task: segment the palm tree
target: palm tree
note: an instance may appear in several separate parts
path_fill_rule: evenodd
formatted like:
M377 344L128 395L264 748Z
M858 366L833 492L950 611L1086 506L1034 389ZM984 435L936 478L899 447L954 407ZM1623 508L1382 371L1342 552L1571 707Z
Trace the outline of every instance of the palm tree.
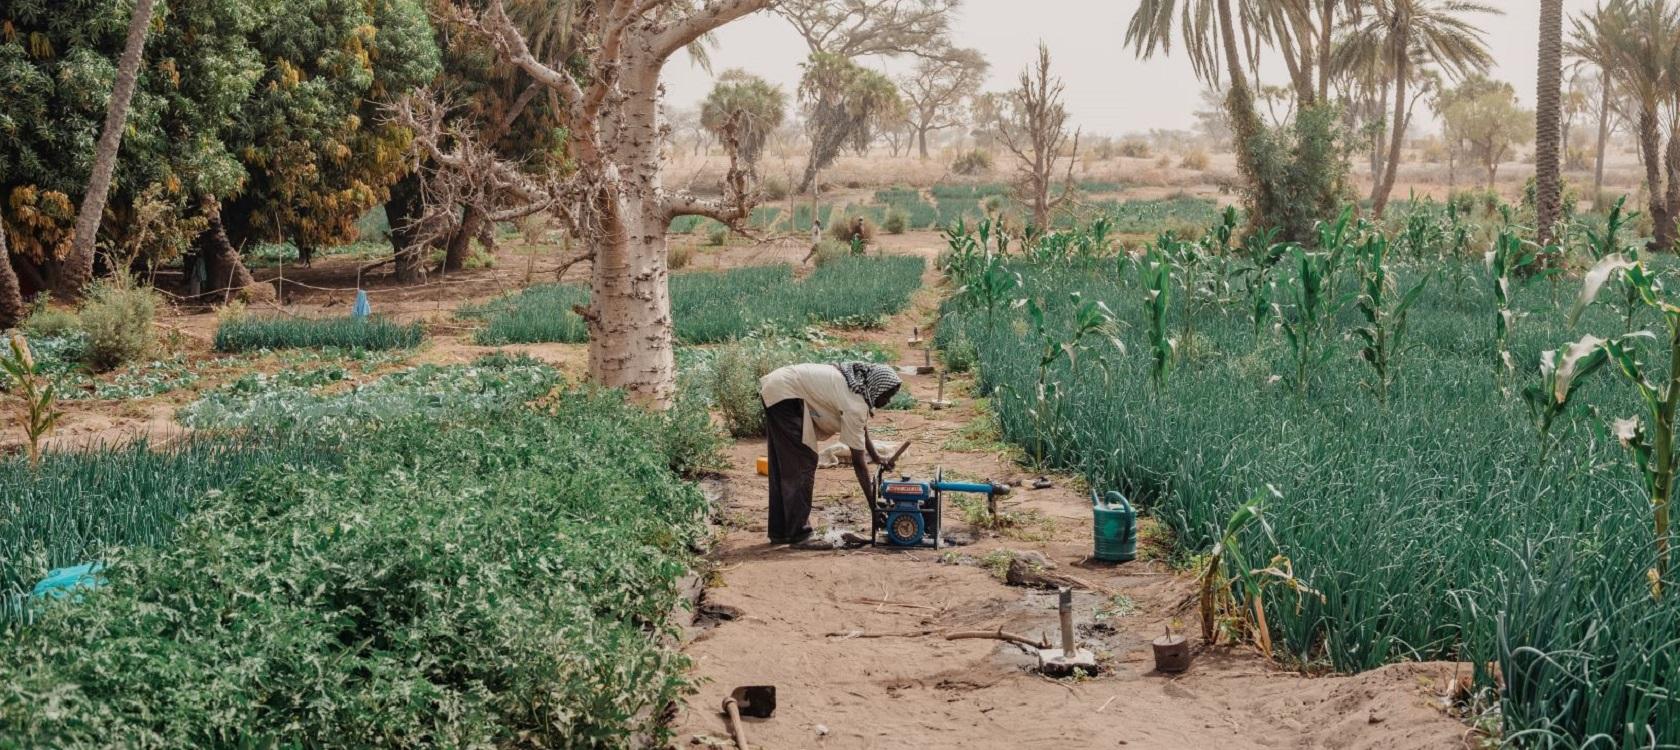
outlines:
M1675 235L1675 211L1680 208L1680 179L1669 179L1665 188L1663 170L1680 171L1680 139L1671 137L1667 149L1663 148L1662 110L1680 103L1680 72L1676 71L1677 38L1680 34L1680 16L1667 0L1613 0L1611 8L1599 30L1605 37L1610 55L1607 61L1610 76L1636 107L1638 135L1649 196L1649 213L1654 227L1653 250L1665 251L1673 248Z
M1397 174L1411 102L1408 96L1408 84L1422 66L1434 64L1456 77L1486 70L1492 62L1483 34L1467 17L1472 14L1502 14L1498 10L1481 3L1464 0L1375 0L1361 21L1344 35L1345 55L1352 59L1366 59L1376 55L1386 58L1392 76L1394 93L1387 169L1373 195L1373 210L1379 218L1385 210Z
M1542 246L1549 245L1561 208L1560 160L1561 116L1562 0L1541 0L1539 29L1536 128L1536 207L1537 241Z
M1614 86L1610 72L1616 53L1610 33L1614 24L1618 23L1617 15L1629 12L1626 3L1621 0L1614 0L1608 5L1601 3L1592 10L1571 19L1571 33L1565 52L1576 60L1571 65L1578 70L1590 66L1598 71L1600 100L1598 108L1599 117L1595 153L1593 199L1595 211L1603 209L1603 180L1606 152L1613 108L1612 101Z
M1222 61L1229 80L1225 105L1230 120L1240 172L1252 178L1259 173L1254 139L1263 129L1244 71L1243 54L1248 47L1238 42L1237 28L1241 25L1245 38L1250 38L1255 16L1246 12L1240 18L1233 13L1232 0L1142 0L1128 23L1125 39L1140 59L1149 59L1158 48L1163 54L1171 51L1175 18L1195 75L1207 83L1218 84ZM1253 185L1255 189L1265 190L1265 185ZM1245 2L1241 9L1246 10L1251 6Z
M137 0L131 16L123 53L119 60L116 77L101 135L95 150L93 167L85 194L78 213L71 255L66 262L58 290L64 299L78 299L93 274L95 242L105 207L131 99L135 89L144 46L155 6L155 0Z

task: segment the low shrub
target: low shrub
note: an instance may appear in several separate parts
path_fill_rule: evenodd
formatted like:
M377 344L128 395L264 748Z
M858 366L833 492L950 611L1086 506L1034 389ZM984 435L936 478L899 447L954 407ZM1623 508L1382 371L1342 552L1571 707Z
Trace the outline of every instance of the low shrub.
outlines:
M312 319L278 317L268 318L239 315L226 317L219 323L214 340L214 348L223 353L300 348L323 348L330 347L361 350L381 350L417 347L424 336L420 323L400 324L381 317Z
M708 387L713 405L718 410L728 434L738 438L764 435L764 406L760 397L759 380L773 370L797 361L793 354L752 343L726 345L719 349L710 368Z
M813 265L821 267L834 261L851 255L850 247L846 244L832 239L824 239L820 242L813 256Z
M791 191L788 181L778 175L765 178L761 183L760 188L763 198L772 201L785 200Z
M896 235L902 234L906 231L909 221L909 217L907 213L901 210L894 209L887 212L881 228L887 233Z
M1180 168L1189 169L1197 171L1204 171L1208 169L1211 163L1211 158L1205 150L1198 148L1186 152L1182 156L1179 164Z
M864 245L873 244L876 236L876 227L869 219L859 216L850 216L843 220L834 222L829 228L829 236L833 239L843 243L850 244L855 237L861 238Z
M687 267L693 259L694 248L690 245L683 243L673 242L668 244L668 267L673 270L679 270Z
M717 224L710 229L707 234L707 244L711 246L723 246L727 241L731 231L725 225Z
M1149 145L1146 141L1135 139L1127 139L1120 144L1119 151L1120 155L1127 158L1133 158L1146 159L1152 157L1152 151Z
M81 334L82 329L81 322L74 310L65 307L53 306L43 299L37 303L21 325L21 329L33 339L55 338Z
M151 349L155 339L153 324L157 307L157 296L149 289L140 287L125 276L119 275L95 282L77 314L86 338L85 363L93 370L102 372L141 358Z
M977 149L962 154L956 158L952 164L952 170L956 175L971 176L983 175L991 172L993 168L993 159L989 152Z

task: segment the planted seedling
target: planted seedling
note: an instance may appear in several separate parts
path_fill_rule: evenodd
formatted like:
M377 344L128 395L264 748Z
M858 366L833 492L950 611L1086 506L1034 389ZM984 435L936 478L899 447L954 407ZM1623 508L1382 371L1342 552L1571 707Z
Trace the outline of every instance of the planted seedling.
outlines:
M24 336L18 333L9 340L9 353L0 357L0 366L14 383L14 393L22 401L25 408L24 427L28 442L28 458L32 469L38 469L41 455L40 444L42 439L56 424L61 414L56 408L57 402L55 383L40 372Z
M1335 256L1320 252L1310 252L1296 247L1293 252L1296 274L1287 290L1291 303L1290 314L1285 315L1280 307L1276 309L1281 329L1290 348L1294 367L1294 384L1299 395L1305 394L1314 369L1329 359L1331 353L1327 340L1327 330L1334 319L1339 305L1332 298L1333 290L1331 278L1333 274Z
M1389 242L1378 234L1367 238L1362 255L1361 291L1355 304L1366 324L1355 329L1355 334L1364 342L1358 354L1375 370L1371 387L1380 402L1386 404L1395 362L1402 351L1409 312L1423 292L1430 278L1427 274L1395 301L1391 292L1392 281L1388 264Z

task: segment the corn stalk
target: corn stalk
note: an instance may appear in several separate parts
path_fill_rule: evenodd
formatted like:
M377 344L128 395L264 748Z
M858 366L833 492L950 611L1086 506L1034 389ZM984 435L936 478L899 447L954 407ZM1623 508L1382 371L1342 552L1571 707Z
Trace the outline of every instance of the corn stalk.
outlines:
M1335 317L1338 305L1331 298L1333 292L1332 281L1335 259L1332 255L1320 252L1308 252L1298 247L1292 253L1298 273L1288 289L1292 299L1292 314L1284 315L1282 309L1274 305L1285 338L1290 347L1295 368L1294 384L1299 394L1306 393L1312 369L1329 359L1331 352L1325 344L1326 330Z
M1222 630L1229 630L1233 640L1249 634L1264 657L1271 658L1272 642L1264 607L1265 590L1271 585L1284 585L1297 595L1297 607L1303 595L1324 596L1294 575L1291 559L1276 553L1264 567L1253 567L1241 542L1242 532L1257 524L1270 542L1277 544L1262 512L1267 494L1256 494L1230 517L1208 557L1199 576L1200 584L1199 598L1203 639L1209 645L1217 644ZM1281 496L1275 488L1267 487L1271 496ZM1236 597L1239 590L1246 605ZM1222 619L1229 627L1220 627Z
M1658 313L1666 326L1668 370L1663 380L1655 382L1648 378L1631 342L1637 338L1655 338L1657 334L1641 331L1606 340L1583 338L1575 347L1590 345L1604 355L1620 374L1637 389L1646 408L1646 415L1617 419L1612 430L1622 445L1630 450L1636 466L1643 476L1650 501L1656 550L1656 565L1648 572L1654 596L1660 596L1662 580L1668 573L1670 545L1670 511L1676 468L1675 443L1676 413L1680 408L1680 307L1663 299L1661 286L1643 263L1618 253L1603 257L1585 277L1582 292L1569 316L1573 324L1613 276L1619 276L1644 306Z
M1386 404L1396 359L1402 350L1409 312L1423 292L1429 280L1428 274L1403 294L1395 303L1390 292L1391 283L1387 261L1390 245L1382 235L1373 235L1367 239L1362 252L1361 290L1355 304L1366 324L1354 330L1363 342L1358 355L1373 367L1375 378L1372 387L1380 403Z
M1175 357L1176 342L1169 334L1168 312L1170 308L1172 292L1172 264L1158 244L1149 248L1139 269L1141 283L1144 289L1153 359L1151 374L1157 390L1165 386Z
M1524 314L1514 308L1514 290L1513 281L1519 278L1525 282L1534 278L1557 275L1559 269L1543 269L1536 273L1529 272L1538 259L1538 249L1533 243L1521 239L1512 226L1506 225L1499 233L1492 249L1484 257L1497 307L1495 317L1495 362L1496 380L1503 389L1516 366L1508 348L1513 326Z
M32 470L38 469L41 456L40 441L56 424L61 414L56 408L55 383L45 377L34 360L26 339L20 334L10 338L9 352L0 356L0 366L14 383L15 393L25 406L25 421L24 426L28 441L28 458Z
M1054 367L1065 360L1070 378L1077 378L1077 364L1081 353L1089 349L1093 341L1105 342L1122 355L1127 351L1118 337L1118 322L1110 308L1102 301L1086 300L1076 291L1069 296L1074 311L1072 326L1062 337L1056 336L1047 324L1044 309L1035 299L1026 299L1025 306L1038 340L1039 357L1033 405L1026 411L1034 424L1033 457L1039 464L1044 461L1047 442L1045 425L1059 425L1062 402L1060 381L1050 379ZM1099 358L1098 363L1106 372L1106 364Z

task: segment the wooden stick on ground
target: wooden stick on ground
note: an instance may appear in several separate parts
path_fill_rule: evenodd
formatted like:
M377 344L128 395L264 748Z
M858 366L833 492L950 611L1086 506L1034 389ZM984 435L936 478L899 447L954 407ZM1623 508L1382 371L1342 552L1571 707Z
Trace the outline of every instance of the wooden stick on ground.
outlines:
M1003 631L1000 627L994 631L954 631L946 634L946 640L973 639L991 639L1005 641L1043 650L1050 648L1050 643L1042 638L1036 641L1023 636Z

